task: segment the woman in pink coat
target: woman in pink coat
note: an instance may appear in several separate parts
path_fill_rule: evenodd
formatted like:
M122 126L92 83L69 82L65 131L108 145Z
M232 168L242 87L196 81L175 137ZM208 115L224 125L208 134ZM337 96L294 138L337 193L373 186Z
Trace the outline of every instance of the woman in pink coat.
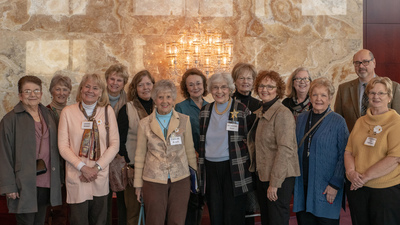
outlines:
M78 93L76 99L77 103L64 108L60 117L58 142L60 154L66 161L66 176L67 202L70 206L71 212L70 223L75 225L100 224L106 224L107 214L107 197L109 190L109 175L108 166L119 150L119 137L117 124L114 112L108 105L108 96L105 83L98 74L88 74L83 77L78 89ZM106 123L106 106L109 125L109 138L107 138Z

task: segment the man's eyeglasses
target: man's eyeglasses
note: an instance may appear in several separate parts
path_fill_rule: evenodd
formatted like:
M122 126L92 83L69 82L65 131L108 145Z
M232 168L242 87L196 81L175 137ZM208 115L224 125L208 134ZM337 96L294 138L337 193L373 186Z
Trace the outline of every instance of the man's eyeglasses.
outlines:
M360 61L353 61L353 65L356 67L358 67L362 64L364 66L368 66L369 64L374 58L373 58L369 60L363 60L362 62Z

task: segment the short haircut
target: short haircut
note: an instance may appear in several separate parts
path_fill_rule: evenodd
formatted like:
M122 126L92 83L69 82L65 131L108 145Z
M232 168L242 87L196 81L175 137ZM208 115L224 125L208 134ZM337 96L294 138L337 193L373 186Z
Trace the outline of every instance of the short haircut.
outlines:
M129 74L126 66L125 66L121 64L114 64L109 67L105 73L105 77L106 81L107 81L109 77L115 73L117 74L115 75L122 77L124 80L124 85L127 84L129 76Z
M203 82L203 89L204 91L202 96L206 96L208 94L207 89L207 79L205 76L199 69L195 68L190 68L192 69L189 69L183 74L182 79L180 83L181 92L184 98L190 98L190 95L187 88L186 83L186 79L191 75L196 75L201 77Z
M297 98L297 94L296 89L295 90L293 83L294 85L294 79L298 73L302 71L306 71L308 73L309 79L311 82L312 80L311 75L308 69L304 67L300 67L298 68L292 72L292 73L289 77L287 81L286 88L286 93L288 98L293 98L293 97Z
M368 83L368 84L365 89L365 93L368 94L370 90L374 88L376 84L378 84L379 83L384 85L390 99L394 98L393 97L393 83L390 78L386 77L373 77Z
M164 80L157 81L154 86L151 93L151 98L155 101L159 93L164 92L171 92L173 100L175 101L177 96L177 90L175 85L171 80L167 80L163 79Z
M101 95L98 101L97 102L98 106L102 107L103 106L107 106L105 105L109 104L109 99L105 82L101 77L100 75L96 74L85 74L82 79L79 85L77 94L76 99L77 102L81 102L82 100L81 91L86 82L90 80L94 81L99 87L102 91Z
M332 99L335 92L335 88L330 80L324 77L320 77L311 82L309 92L310 97L312 94L313 89L316 87L326 87L328 91L329 97L331 99Z
M240 75L246 73L250 73L253 79L253 81L256 77L257 73L255 68L252 64L240 62L236 64L232 70L232 77L235 83L239 76Z
M265 71L260 71L257 76L255 83L255 87L254 90L257 95L259 95L258 89L262 81L267 78L270 79L276 83L277 89L277 95L280 99L283 98L285 90L285 83L279 73L276 72L272 70L263 70Z
M23 86L27 83L33 83L39 86L40 86L40 90L42 90L42 83L41 79L35 76L31 75L26 75L19 79L18 84L18 92L21 93L22 93L23 89L22 91Z
M67 87L71 92L72 88L71 79L67 76L63 75L63 72L61 71L56 71L51 81L49 89L49 92L52 93L52 91L53 87L57 85L61 85Z
M230 73L215 73L209 78L207 84L208 92L210 92L211 94L212 87L215 82L219 82L223 81L227 82L228 87L231 94L235 91L235 86L233 80L233 79Z
M155 80L152 76L149 71L145 70L143 70L135 74L135 75L129 85L128 92L127 96L129 101L131 101L138 97L137 88L138 84L142 81L143 77L147 76L151 81L154 85L155 81Z

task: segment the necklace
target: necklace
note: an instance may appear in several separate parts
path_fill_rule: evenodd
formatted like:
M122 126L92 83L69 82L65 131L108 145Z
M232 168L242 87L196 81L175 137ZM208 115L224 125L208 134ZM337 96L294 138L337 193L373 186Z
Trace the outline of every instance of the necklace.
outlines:
M230 98L228 103L227 106L223 112L219 112L217 105L219 103L216 103L215 107L214 107L216 112L218 115L222 115L229 109L231 101L232 98Z
M163 132L165 140L167 138L167 134L170 120L169 120L167 125L166 128L157 116L156 117L160 124L163 128ZM164 121L165 123L165 120Z

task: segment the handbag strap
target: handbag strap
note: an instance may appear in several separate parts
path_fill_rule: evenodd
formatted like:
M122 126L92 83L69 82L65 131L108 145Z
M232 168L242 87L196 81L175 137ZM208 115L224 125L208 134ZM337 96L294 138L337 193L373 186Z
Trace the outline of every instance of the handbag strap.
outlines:
M109 128L108 113L108 105L109 107L108 103L105 108L105 121L106 137L106 145L108 149L109 146Z
M300 149L300 147L303 143L306 137L317 127L319 123L321 123L324 118L332 112L331 110L327 112L323 117L318 120L315 124L303 137L300 142L298 146ZM311 111L310 113L312 113Z

